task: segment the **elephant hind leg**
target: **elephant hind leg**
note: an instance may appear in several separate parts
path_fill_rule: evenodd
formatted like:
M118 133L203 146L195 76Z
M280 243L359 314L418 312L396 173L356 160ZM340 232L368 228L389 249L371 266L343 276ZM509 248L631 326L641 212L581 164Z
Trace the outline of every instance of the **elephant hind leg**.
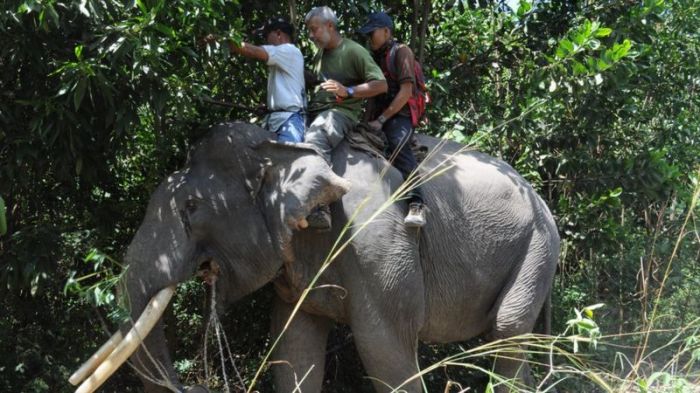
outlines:
M508 382L497 384L495 389L496 393L515 392L521 390L516 387L524 385L529 387L533 386L533 381L531 375L530 368L527 362L526 348L515 341L509 344L508 339L512 338L519 335L530 333L534 324L534 320L525 315L520 315L520 321L514 321L516 315L508 314L507 317L497 317L495 325L490 335L493 340L504 340L503 346L498 346L502 348L495 356L494 372L500 377L503 378Z
M517 392L523 390L522 387L531 387L535 384L531 374L530 367L526 359L526 355L523 351L522 346L515 346L510 350L505 350L497 355L494 366L494 370L497 375L505 379L505 381L497 383L495 389L495 393Z
M494 309L495 317L490 336L495 340L506 340L521 335L531 333L551 290L551 284L556 267L558 252L548 241L548 237L534 235L530 245L521 265L515 272ZM528 363L524 345L514 345L497 356L495 367L495 372L508 380L528 386L532 386L533 382ZM506 386L502 386L496 390L502 392L512 391Z

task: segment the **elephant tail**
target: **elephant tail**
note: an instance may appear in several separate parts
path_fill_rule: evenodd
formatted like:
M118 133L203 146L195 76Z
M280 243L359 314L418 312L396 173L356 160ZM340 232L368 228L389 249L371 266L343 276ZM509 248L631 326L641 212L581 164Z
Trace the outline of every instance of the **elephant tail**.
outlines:
M537 320L535 326L535 332L541 334L547 335L551 335L551 288L546 297L543 305L541 309Z

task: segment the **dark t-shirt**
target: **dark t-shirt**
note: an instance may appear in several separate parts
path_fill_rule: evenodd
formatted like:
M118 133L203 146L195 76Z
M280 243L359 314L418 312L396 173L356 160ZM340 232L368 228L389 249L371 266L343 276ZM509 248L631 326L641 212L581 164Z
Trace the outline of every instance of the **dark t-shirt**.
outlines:
M345 87L353 86L374 80L385 80L384 75L367 50L357 43L347 38L343 38L342 42L337 48L330 50L320 50L314 58L311 64L311 71L318 83L325 80L332 79L342 83ZM324 110L332 110L341 112L355 121L357 121L362 111L363 99L357 98L346 98L338 103L334 94L325 91L317 84L313 91L307 110L314 116Z
M387 62L387 57L391 59L388 53L391 49L393 43L389 43L383 48L373 54L374 58L379 64L386 77L389 88L387 93L376 97L374 106L375 112L375 118L388 107L398 93L401 84L408 81L412 83L412 92L416 86L415 78L414 65L415 58L412 50L407 46L399 43L395 53L394 62L394 67L389 68ZM406 103L397 114L410 117L410 109Z

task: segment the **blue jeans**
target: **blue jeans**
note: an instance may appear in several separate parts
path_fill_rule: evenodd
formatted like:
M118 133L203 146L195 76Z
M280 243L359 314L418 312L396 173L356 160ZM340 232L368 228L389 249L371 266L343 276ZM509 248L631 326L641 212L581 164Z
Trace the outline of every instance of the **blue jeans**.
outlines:
M304 138L305 126L305 121L303 115L300 113L294 113L281 125L277 131L277 140L283 142L302 142Z
M417 168L418 164L410 145L410 140L414 131L410 117L399 115L397 114L385 122L382 128L387 138L389 144L387 154L390 157L394 156L392 164L400 171L403 176L404 180ZM416 187L408 191L407 196L409 203L417 202L418 203L423 203L423 197L421 187Z

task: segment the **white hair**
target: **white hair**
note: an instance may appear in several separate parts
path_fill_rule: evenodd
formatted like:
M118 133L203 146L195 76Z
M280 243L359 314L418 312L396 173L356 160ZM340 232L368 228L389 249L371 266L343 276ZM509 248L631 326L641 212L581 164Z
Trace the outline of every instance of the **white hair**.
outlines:
M312 18L316 17L320 18L322 22L326 22L330 21L335 26L337 27L338 19L335 13L332 9L327 6L319 6L313 8L306 14L305 19L305 23L309 24L308 23Z

